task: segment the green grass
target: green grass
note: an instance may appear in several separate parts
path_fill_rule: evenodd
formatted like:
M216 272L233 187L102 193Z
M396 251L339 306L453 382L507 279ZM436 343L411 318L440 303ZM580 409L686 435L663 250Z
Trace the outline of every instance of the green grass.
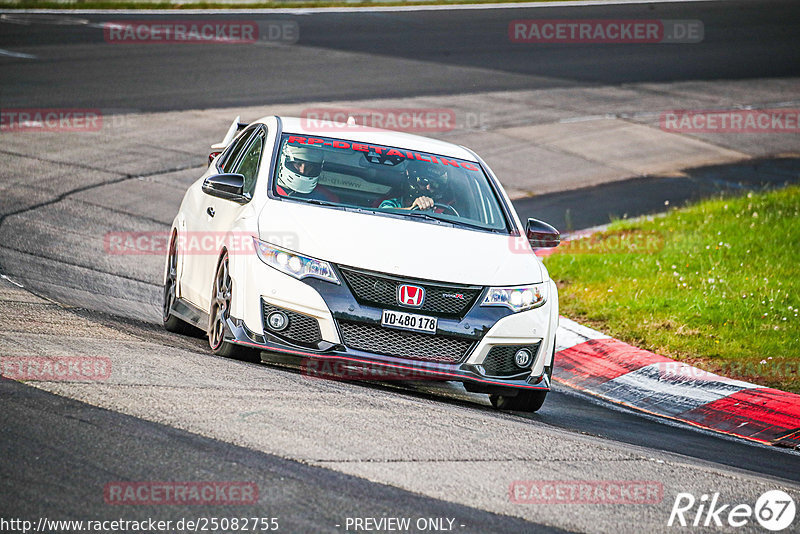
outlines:
M713 372L800 394L800 187L796 186L777 191L710 200L671 212L649 221L618 221L587 245L570 244L545 260L549 271L559 286L561 313L634 345L680 360Z

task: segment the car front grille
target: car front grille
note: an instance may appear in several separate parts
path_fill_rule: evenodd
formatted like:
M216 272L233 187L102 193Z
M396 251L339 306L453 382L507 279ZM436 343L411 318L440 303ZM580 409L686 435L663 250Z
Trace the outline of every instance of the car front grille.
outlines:
M447 284L420 280L406 279L378 273L356 270L349 268L339 267L348 285L359 302L374 305L399 309L409 309L399 305L397 298L398 287L402 284L410 284L425 288L425 298L422 306L419 311L437 314L462 317L472 306L482 291L482 287Z
M473 344L469 339L404 331L368 324L349 321L339 321L339 325L345 346L354 349L407 359L417 360L440 363L458 363L466 357Z
M264 332L284 339L290 342L302 345L314 347L322 340L318 320L312 317L272 305L266 302L262 299L262 317ZM280 331L275 331L271 329L267 321L267 317L272 313L277 311L282 312L288 317L289 323L285 329Z
M514 357L516 352L522 348L526 348L532 352L534 362L538 353L541 342L530 345L519 345L497 346L493 347L486 356L482 365L483 365L486 375L500 377L512 376L524 373L529 369L521 369L515 363Z

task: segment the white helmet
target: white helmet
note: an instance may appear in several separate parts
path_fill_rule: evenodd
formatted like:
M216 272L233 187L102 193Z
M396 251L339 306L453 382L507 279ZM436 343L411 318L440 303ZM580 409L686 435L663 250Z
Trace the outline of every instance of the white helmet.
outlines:
M283 151L284 156L278 177L278 184L282 187L304 194L310 193L315 189L322 168L323 154L318 148L295 146L286 144Z

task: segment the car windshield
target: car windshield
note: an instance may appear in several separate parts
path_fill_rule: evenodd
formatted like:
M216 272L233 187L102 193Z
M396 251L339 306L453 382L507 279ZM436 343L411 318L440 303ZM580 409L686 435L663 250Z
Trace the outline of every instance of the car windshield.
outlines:
M295 134L283 134L273 185L273 194L295 200L349 208L367 209L376 213L390 213L406 217L493 231L505 231L509 227L495 193L481 167L474 162L401 148L355 142L333 138L300 136Z

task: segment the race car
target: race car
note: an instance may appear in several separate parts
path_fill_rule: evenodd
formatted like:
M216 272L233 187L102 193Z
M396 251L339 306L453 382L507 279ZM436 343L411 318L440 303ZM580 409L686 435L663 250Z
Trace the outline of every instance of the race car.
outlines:
M369 368L411 380L460 381L468 392L486 393L497 409L536 411L542 406L550 386L559 314L557 288L533 249L558 246L560 233L552 226L533 218L522 224L502 186L487 164L469 148L420 136L343 123L270 116L246 125L235 119L222 142L212 147L207 171L189 187L171 227L164 279L163 323L167 330L186 333L193 326L206 332L212 353L231 357L244 350L292 356L311 363L334 362L347 369Z

